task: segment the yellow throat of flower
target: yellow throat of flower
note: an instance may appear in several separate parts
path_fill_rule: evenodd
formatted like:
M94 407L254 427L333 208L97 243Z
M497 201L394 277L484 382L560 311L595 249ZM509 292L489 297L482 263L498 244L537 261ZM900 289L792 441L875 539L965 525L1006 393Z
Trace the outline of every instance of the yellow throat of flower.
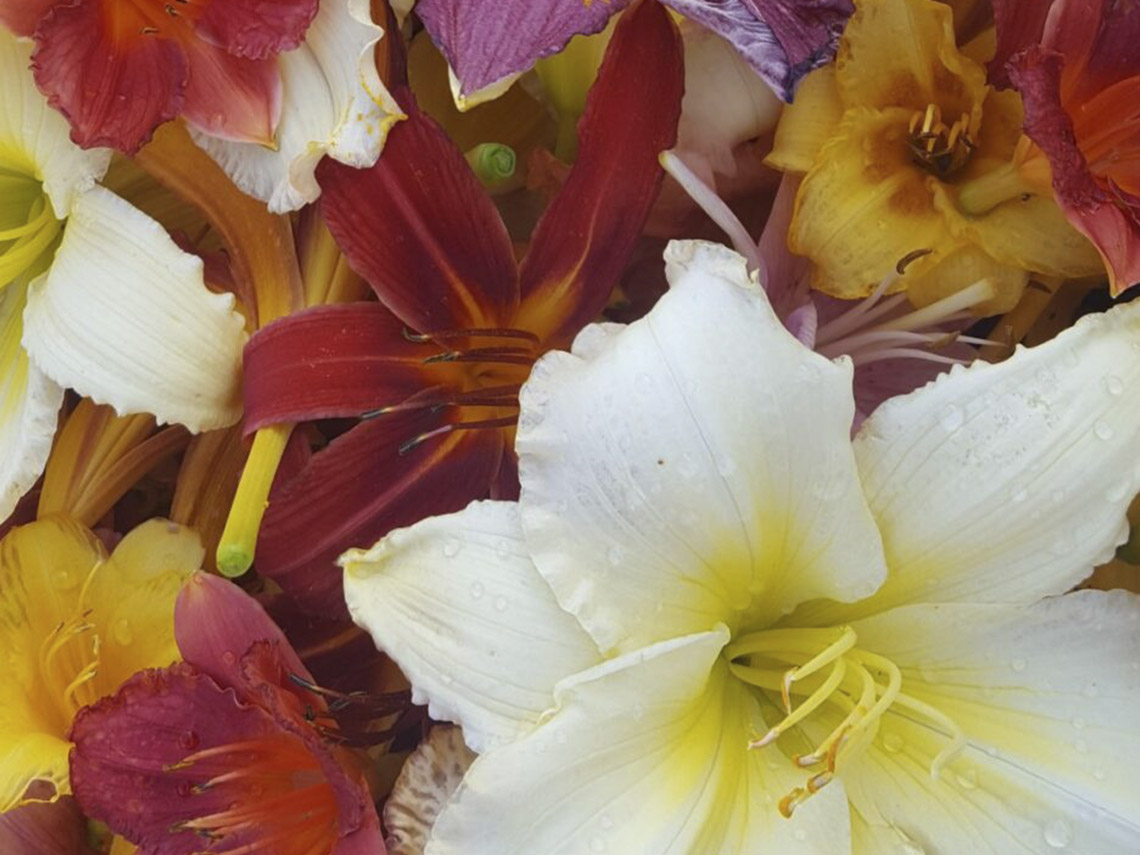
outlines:
M792 757L797 766L814 771L804 786L795 788L779 801L779 810L789 818L797 806L826 785L871 743L878 731L880 720L890 708L897 707L924 720L946 735L950 743L935 757L930 770L933 777L966 745L964 735L955 722L938 710L903 692L903 675L891 660L857 647L857 634L851 627L814 629L774 629L745 634L724 649L731 673L744 682L778 698L786 717L748 744L752 750L771 746L784 734L830 706L837 707L841 720L810 752Z
M24 275L37 273L45 268L52 249L62 229L62 222L56 218L53 208L32 165L17 153L0 146L0 289Z
M94 566L83 582L74 610L56 625L40 644L37 663L42 684L47 694L47 701L57 710L60 727L58 732L65 733L76 712L82 707L94 702L99 696L92 682L99 672L101 642L95 625L88 620L91 611L85 606L89 587L102 566L101 562Z
M912 115L908 129L908 145L913 161L943 181L964 167L976 147L972 139L971 117L965 113L948 125L943 121L940 108L934 104L929 104L924 111L917 111Z

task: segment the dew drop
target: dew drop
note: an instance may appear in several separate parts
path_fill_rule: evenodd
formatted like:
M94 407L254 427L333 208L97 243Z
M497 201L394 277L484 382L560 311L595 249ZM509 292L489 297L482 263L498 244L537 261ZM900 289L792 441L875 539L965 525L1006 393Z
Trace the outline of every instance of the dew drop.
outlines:
M633 718L638 721L642 720L646 714L646 710L643 704L639 703L636 703L631 710Z
M494 599L494 609L499 612L506 612L508 605L507 597L499 596Z
M454 538L448 538L445 542L442 548L443 555L448 558L453 558L458 554L461 548L460 542Z
M476 581L470 584L470 594L473 599L479 599L483 597L485 593L485 586L480 581Z
M75 576L67 570L62 569L55 572L52 578L53 584L57 589L65 591L75 587L77 581Z
M510 555L510 544L506 539L501 539L497 542L495 551L497 556L500 560L506 560Z
M603 813L599 819L599 823L602 828L607 830L614 828L614 823L609 814Z
M882 740L884 749L890 753L898 753L903 748L904 742L901 736L896 733L891 732L884 735Z
M806 839L807 835L806 831L802 828L794 829L793 836L797 841L803 841Z
M967 767L955 775L955 778L960 787L967 790L972 790L977 788L978 784L977 770L972 767Z
M654 382L650 375L644 372L638 374L635 379L635 384L638 392L642 394L651 394L654 389Z
M178 795L182 797L187 797L192 794L193 788L191 784L187 781L179 781L176 787L177 796Z
M1101 781L1105 780L1106 774L1104 770L1099 768L1093 771L1093 775L1096 780Z
M189 751L197 748L200 742L198 734L192 730L188 730L179 735L178 742L179 746L184 749Z
M1028 491L1023 487L1019 487L1013 491L1010 498L1013 503L1022 503L1028 498Z
M963 425L965 419L962 409L956 405L948 405L941 413L939 419L941 426L948 431L955 431Z
M1118 377L1114 375L1109 375L1104 378L1104 387L1109 394L1115 397L1122 395L1124 390L1124 385L1122 380Z
M1044 827L1043 833L1045 841L1050 847L1057 849L1062 849L1069 845L1072 841L1072 831L1065 821L1058 819L1050 822Z
M1088 752L1088 747L1087 742L1083 739L1076 739L1073 744L1075 750L1079 753L1084 754Z
M114 622L112 629L113 636L118 643L123 646L128 646L132 644L133 640L133 632L127 618L120 618Z
M624 558L624 554L623 550L616 546L612 546L607 549L606 556L609 563L615 567L620 565Z
M1016 658L1011 661L1010 666L1014 672L1022 672L1026 670L1027 666L1027 661L1022 658Z
M1092 682L1086 685L1082 691L1082 694L1087 698L1096 698L1099 694L1099 689L1096 683Z
M1082 717L1078 716L1072 719L1071 723L1074 729L1079 730L1083 730L1086 726L1086 721Z
M606 842L600 837L596 836L590 839L589 847L592 852L600 853L606 851Z
M221 656L223 663L230 668L236 664L236 654L232 651L224 651Z
M1106 441L1111 439L1114 435L1114 430L1110 425L1103 421L1097 421L1094 426L1094 433L1097 438Z

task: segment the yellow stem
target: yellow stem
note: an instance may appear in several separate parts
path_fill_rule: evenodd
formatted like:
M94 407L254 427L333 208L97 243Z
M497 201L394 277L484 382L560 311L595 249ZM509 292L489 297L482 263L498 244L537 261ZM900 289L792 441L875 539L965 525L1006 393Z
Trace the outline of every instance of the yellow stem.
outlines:
M293 428L290 423L263 428L257 432L237 489L228 519L218 546L216 559L220 573L232 578L242 575L252 566L261 522L268 504L268 495Z

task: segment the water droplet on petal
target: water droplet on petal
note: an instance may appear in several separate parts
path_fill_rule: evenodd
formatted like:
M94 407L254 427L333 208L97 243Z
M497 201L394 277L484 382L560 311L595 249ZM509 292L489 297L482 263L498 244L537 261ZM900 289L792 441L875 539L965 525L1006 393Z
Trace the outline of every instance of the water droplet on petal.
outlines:
M614 827L614 823L609 814L603 813L600 818L599 821L600 826L604 829L610 829Z
M904 741L900 735L893 732L883 734L882 740L883 748L890 753L898 753L904 747Z
M976 769L972 767L966 767L954 776L960 787L967 790L977 789L978 784L978 777Z
M506 598L507 597L499 596L494 599L494 607L497 612L505 612L508 607L508 602Z
M61 569L55 572L52 577L52 583L57 589L65 591L75 587L77 580L76 576L67 570Z
M1025 501L1028 496L1027 490L1023 487L1017 487L1011 494L1011 501L1014 503L1021 503Z
M1103 421L1097 421L1094 426L1094 433L1097 438L1106 441L1111 439L1114 435L1114 430L1110 425Z
M482 598L485 592L485 586L480 581L475 581L470 586L470 594L473 599L478 599Z
M198 747L200 740L196 732L192 730L188 730L179 735L178 742L180 747L188 751L193 750Z
M1048 823L1045 827L1043 831L1045 842L1051 847L1058 849L1066 848L1072 841L1072 831L1066 822L1060 819L1056 819Z
M606 556L609 563L614 566L619 566L622 562L624 558L624 554L623 550L615 546L610 546L607 551Z
M1083 754L1088 752L1088 747L1087 742L1083 739L1076 739L1073 744L1076 751Z
M965 420L964 414L961 408L956 405L951 404L944 408L940 415L939 420L941 425L945 430L950 432L955 431L962 426Z
M1027 666L1027 661L1023 658L1016 658L1011 661L1010 665L1013 671L1018 672L1022 672L1026 670Z
M1123 394L1124 388L1123 381L1118 377L1114 375L1109 375L1104 378L1104 386L1107 392L1113 396L1119 396Z
M596 836L590 839L589 847L592 852L600 853L605 851L606 847L605 841L600 837Z
M1079 730L1083 730L1086 725L1086 721L1082 717L1078 716L1073 718L1071 723L1074 729Z
M806 831L801 828L796 828L793 833L793 837L798 841L803 841L806 839L807 835Z
M448 538L441 549L445 557L451 558L456 556L459 552L461 548L460 542L454 538Z
M1099 694L1099 688L1095 682L1091 682L1085 686L1082 692L1083 695L1088 698L1096 698Z
M119 618L114 623L112 629L113 636L118 643L123 646L129 646L133 641L133 633L127 618Z

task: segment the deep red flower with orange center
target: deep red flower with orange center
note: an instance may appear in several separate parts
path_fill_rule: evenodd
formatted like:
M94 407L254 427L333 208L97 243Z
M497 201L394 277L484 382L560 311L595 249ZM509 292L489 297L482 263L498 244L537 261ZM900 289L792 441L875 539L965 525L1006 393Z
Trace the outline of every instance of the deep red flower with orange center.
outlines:
M313 678L280 630L255 601L230 582L200 572L187 583L176 606L176 637L186 662L134 675L116 694L80 711L72 727L71 782L82 810L138 846L140 855L189 855L206 851L223 855L384 855L375 805L355 759L336 739L336 723L322 694L309 690Z
M392 130L384 155L373 169L358 172L327 160L318 169L324 218L353 267L369 281L381 302L317 307L280 321L257 333L246 349L246 429L321 418L369 416L322 450L272 494L257 546L257 568L314 613L344 614L341 572L333 562L346 547L370 544L393 528L457 509L486 494L509 498L518 492L513 446L519 390L535 360L548 349L565 347L604 307L627 262L662 181L657 155L674 144L683 86L681 43L669 14L655 3L642 3L624 15L613 36L579 128L579 156L561 190L539 222L525 258L517 264L508 233L493 204L460 153L435 124L417 109L406 88L397 96L409 118Z
M272 144L281 110L281 85L275 57L280 52L298 47L319 6L317 0L85 0L0 0L0 21L18 34L36 38L33 66L38 86L71 123L73 140L84 147L110 146L131 154L146 142L159 124L180 115L208 134L229 139Z
M999 43L990 74L1000 83L1008 77L1021 94L1025 105L1025 133L1037 146L1023 150L1022 172L1033 172L1033 159L1040 159L1043 173L1051 173L1052 190L1070 222L1096 245L1107 267L1114 295L1140 281L1140 48L1140 4L1118 0L994 0Z

